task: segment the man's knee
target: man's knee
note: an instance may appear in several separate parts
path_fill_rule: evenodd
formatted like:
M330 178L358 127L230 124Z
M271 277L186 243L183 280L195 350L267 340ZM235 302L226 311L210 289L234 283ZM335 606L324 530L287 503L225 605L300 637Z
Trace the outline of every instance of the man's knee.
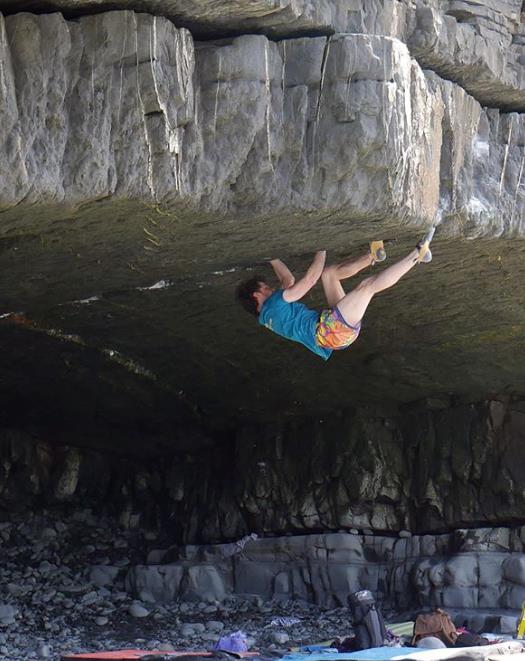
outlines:
M361 281L355 288L355 290L360 291L365 291L371 294L375 294L375 289L376 275L370 276Z
M327 282L327 281L331 281L335 279L338 279L336 275L336 268L332 265L333 266L328 266L324 268L322 273L321 276L322 281Z

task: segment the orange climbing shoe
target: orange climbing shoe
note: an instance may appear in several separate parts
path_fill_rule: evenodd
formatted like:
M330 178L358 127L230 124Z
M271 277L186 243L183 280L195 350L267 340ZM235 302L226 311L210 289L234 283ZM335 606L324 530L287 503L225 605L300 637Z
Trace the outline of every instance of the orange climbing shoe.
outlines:
M386 258L386 252L384 248L384 241L380 240L370 242L370 253L372 257L374 264L378 262L383 262Z
M419 253L415 260L419 263L429 263L432 259L432 253L429 246L433 238L436 228L432 227L430 230L416 246Z

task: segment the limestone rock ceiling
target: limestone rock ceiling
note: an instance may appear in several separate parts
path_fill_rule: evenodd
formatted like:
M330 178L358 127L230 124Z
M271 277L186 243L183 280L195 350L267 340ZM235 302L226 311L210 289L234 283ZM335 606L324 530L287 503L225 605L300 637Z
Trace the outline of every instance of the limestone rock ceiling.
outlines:
M445 78L456 81L485 105L518 110L524 107L523 55L524 37L521 20L522 0L356 0L351 3L340 0L202 0L15 0L0 0L0 10L8 14L24 11L33 12L47 12L60 11L70 17L116 9L136 11L166 17L179 27L186 27L200 39L242 34L261 33L277 39L297 36L332 35L336 33L359 33L395 37L408 44L412 54L424 68L432 69Z
M442 392L475 397L492 392L525 392L524 219L524 121L521 113L524 103L520 2L374 3L346 12L337 3L258 3L230 3L226 14L221 3L178 3L174 19L122 10L72 17L74 11L131 8L169 14L170 2L19 2L15 7L37 12L61 8L67 13L12 13L15 5L4 0L0 5L7 15L0 20L1 88L0 266L2 273L0 339L3 349L1 379L11 417L29 416L35 425L64 415L73 425L83 410L95 427L110 420L120 430L128 424L173 443L183 443L171 433L182 413L214 426L233 423L239 417L265 420L287 414L311 414L366 402L403 402ZM438 221L433 264L416 269L397 288L373 300L359 343L326 363L262 330L233 302L233 289L240 278L266 269L264 259L278 254L300 272L315 248L326 247L332 260L364 250L368 238L385 237L390 260L402 256L430 223ZM197 41L185 27L206 23L218 32L263 31L278 39L252 34L212 41ZM283 38L291 10L308 35L331 31L345 34ZM316 289L309 302L322 307L322 296Z

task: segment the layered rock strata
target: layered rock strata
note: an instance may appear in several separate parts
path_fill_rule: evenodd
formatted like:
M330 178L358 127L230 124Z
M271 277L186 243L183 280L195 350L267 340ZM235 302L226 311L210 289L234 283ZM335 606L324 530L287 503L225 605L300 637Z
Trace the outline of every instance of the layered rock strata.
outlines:
M523 35L520 0L493 0L489 2L453 0L442 1L434 0L357 0L349 4L338 0L292 2L285 0L266 2L183 2L171 0L117 0L110 3L113 9L131 10L166 17L179 27L186 27L198 36L226 36L259 32L275 38L289 38L303 34L307 36L353 33L373 34L397 38L406 43L422 67L435 70L441 77L456 81L484 105L517 110L524 108L523 75ZM71 15L103 11L109 4L99 0L0 0L0 11L62 11Z
M469 625L476 630L497 630L509 633L516 632L516 616L522 604L525 588L524 529L492 528L486 529L457 530L452 534L416 536L389 537L340 533L265 539L248 542L241 553L225 559L224 546L179 547L179 560L172 562L175 550L150 553L151 564L133 567L127 575L126 584L136 597L145 601L171 602L175 599L219 601L232 594L257 596L278 601L301 600L331 607L346 606L349 593L366 588L375 593L385 609L400 613L428 606L441 607L470 620ZM164 557L166 564L153 564Z
M406 531L399 536L342 533L261 539L247 542L241 554L231 555L229 545L181 546L162 551L162 539L151 531L125 529L114 519L87 508L56 505L37 512L0 515L0 548L4 561L0 569L3 591L0 600L0 654L10 659L35 658L60 659L60 652L129 647L179 649L203 649L214 645L220 637L242 627L256 650L279 649L285 644L310 644L319 638L328 640L349 634L351 624L346 602L348 592L361 586L374 590L388 619L395 615L409 618L423 607L445 604L458 625L512 635L515 631L520 594L523 589L523 528L462 529L446 535L411 536ZM280 616L293 616L289 627L270 623Z
M108 198L173 204L195 210L228 213L288 214L300 211L328 211L356 219L397 218L413 223L448 215L463 218L469 235L521 234L523 154L521 116L485 110L458 86L422 71L403 42L388 36L349 34L273 42L262 36L243 36L227 42L194 43L190 34L162 18L129 12L112 12L67 22L58 14L36 16L21 14L4 18L1 29L4 99L1 110L6 164L0 197L4 209L15 207L13 221L25 205L76 205ZM49 42L58 46L49 54Z
M18 388L45 410L76 382L79 420L98 421L84 439L58 440L12 432L3 439L0 497L7 508L85 501L112 512L124 528L163 532L177 546L149 557L166 563L132 569L127 584L142 599L221 598L248 591L265 598L299 598L340 605L351 588L371 587L396 609L425 603L460 609L518 608L523 598L523 467L524 405L519 395L461 405L450 393L523 392L524 321L522 299L524 204L523 40L519 2L390 2L258 3L200 4L176 3L166 2L112 4L171 16L118 11L74 18L55 14L14 14L0 18L0 205L2 292L3 389L16 401ZM434 284L408 285L376 308L365 345L324 371L277 344L254 350L256 329L232 321L231 291L238 276L253 273L254 264L283 249L300 268L308 251L321 246L341 250L378 232L399 241L432 222L440 223ZM203 383L208 384L215 410L226 409L227 426L218 431L172 409L190 391L189 408L199 411ZM229 562L217 561L221 549L180 546L236 539L252 531L264 535L298 534L275 542L266 538ZM44 369L43 389L33 376L47 360L64 384L61 391ZM82 11L104 5L56 2L40 6ZM430 393L448 393L399 410L393 404ZM98 580L114 580L112 564L99 562ZM275 425L248 424L254 410ZM230 37L204 42L186 28L205 34ZM303 417L282 420L293 404ZM498 620L494 627L513 630L514 621ZM104 618L105 593L94 596ZM365 400L381 401L381 408L362 408ZM109 373L104 356L123 370ZM108 418L96 418L109 399ZM139 417L135 402L148 401ZM468 245L462 238L489 240ZM127 454L108 458L107 449ZM27 418L13 415L20 428Z
M362 413L261 429L246 427L237 433L234 447L227 453L225 462L216 461L205 492L184 487L184 496L176 510L189 524L186 540L199 534L208 540L238 537L252 531L278 533L356 528L389 531L408 529L414 532L441 531L465 525L475 526L485 522L521 522L524 508L521 484L522 469L523 414L521 406L490 403L431 410L420 408L397 417L374 418Z
M247 426L227 439L211 438L206 450L148 458L109 459L88 449L59 448L14 432L5 433L1 446L3 470L0 481L0 496L5 507L36 506L40 502L88 503L116 514L124 526L160 530L177 542L208 542L236 539L253 531L261 535L358 529L378 532L408 530L415 533L440 532L461 527L503 523L521 525L525 506L522 484L524 469L521 450L525 428L523 402L486 402L444 408L444 401L435 401L389 417L379 417L364 410L346 413L334 418L256 428Z

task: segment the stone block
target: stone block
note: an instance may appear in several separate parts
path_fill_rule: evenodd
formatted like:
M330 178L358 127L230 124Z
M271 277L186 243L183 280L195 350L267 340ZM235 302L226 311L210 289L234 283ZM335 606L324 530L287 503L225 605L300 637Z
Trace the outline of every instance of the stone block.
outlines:
M504 565L504 561L509 558L507 554L494 552L496 553L484 553L479 555L478 564L479 562L479 582L480 586L488 586L488 587L499 584L503 580Z
M290 577L288 572L282 571L276 574L274 579L273 590L273 594L275 598L290 598L291 586Z
M509 634L515 636L517 631L517 627L519 619L518 617L506 616L500 616L500 629L501 633L505 634Z
M227 578L217 567L211 565L197 566L189 566L186 570L184 588L181 594L182 598L189 601L202 601L213 600L222 601L230 591Z
M344 564L331 564L327 568L330 584L334 592L340 596L341 601L345 601L349 593L356 591L362 588L361 583L361 577L362 565Z
M444 581L445 585L460 588L464 587L466 588L478 585L478 559L476 555L467 554L461 554L449 559L446 563L445 568Z
M325 541L329 562L358 562L363 560L364 556L364 552L362 538L357 536L339 533L337 534L331 534L327 535Z
M104 586L113 585L114 581L118 575L120 568L118 567L107 565L100 565L92 567L90 574L90 581L96 585L100 587Z
M503 608L520 609L525 601L525 586L506 583L500 602Z
M148 565L156 565L160 564L168 552L168 549L153 549L148 552L147 559L146 561Z
M466 609L478 607L478 587L444 587L442 591L442 605L446 608L462 608Z
M173 601L180 596L180 587L182 578L184 574L184 567L177 565L138 565L131 568L126 577L126 588L139 598L142 592L152 595L157 602L161 603L168 603Z
M393 556L395 560L405 559L408 555L407 552L408 547L410 546L409 541L412 541L402 538L395 541L393 552Z
M486 586L479 586L479 601L478 608L493 608L501 605L502 594L504 593L505 587L502 581L494 584Z
M431 557L435 555L436 551L436 543L435 536L431 535L424 535L421 539L421 555Z
M521 586L525 586L525 556L522 554L513 554L503 561L502 569L503 577L506 580Z
M446 583L447 565L445 561L440 561L435 558L428 568L428 580L430 585L434 588L438 588L443 587Z
M481 528L462 530L456 530L454 534L454 540L455 548L459 551L465 552L474 551L508 551L510 548L510 532L509 528L497 527L499 528Z
M239 593L258 594L266 599L270 599L274 591L274 581L276 576L286 574L289 570L287 565L280 563L267 563L247 561L239 559L235 561L234 572L234 582L236 589ZM280 578L280 582L282 583L284 579Z

